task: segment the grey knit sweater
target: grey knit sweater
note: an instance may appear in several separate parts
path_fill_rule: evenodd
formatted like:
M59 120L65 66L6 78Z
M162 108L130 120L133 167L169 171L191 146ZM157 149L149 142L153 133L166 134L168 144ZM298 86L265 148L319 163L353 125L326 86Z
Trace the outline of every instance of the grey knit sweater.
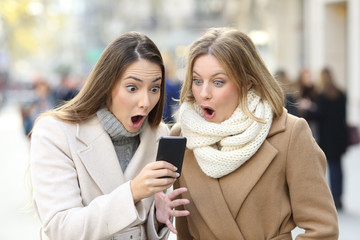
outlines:
M145 121L141 127L138 131L134 133L128 132L119 120L109 111L105 108L101 108L96 113L105 130L106 130L110 137L114 146L119 162L124 173L129 163L138 147L140 143L140 137L139 135L142 131L145 125Z

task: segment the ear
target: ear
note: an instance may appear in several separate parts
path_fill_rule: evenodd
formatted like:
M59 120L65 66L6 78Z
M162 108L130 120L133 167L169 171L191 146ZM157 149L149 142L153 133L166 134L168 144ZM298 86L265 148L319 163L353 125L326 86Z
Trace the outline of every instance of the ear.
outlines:
M251 83L250 81L247 86L247 90L249 90L253 85L252 81Z

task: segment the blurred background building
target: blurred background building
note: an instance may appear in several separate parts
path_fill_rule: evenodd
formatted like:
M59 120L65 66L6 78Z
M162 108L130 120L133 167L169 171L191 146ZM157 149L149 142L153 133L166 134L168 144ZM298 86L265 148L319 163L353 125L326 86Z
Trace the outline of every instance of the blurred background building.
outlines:
M253 39L270 70L274 72L279 68L287 70L291 78L295 78L301 68L307 67L315 77L325 65L334 69L335 78L342 89L348 93L348 121L359 126L360 120L360 109L356 106L360 105L360 70L358 66L360 61L360 2L356 0L151 0L123 0L117 1L101 0L0 0L0 69L1 89L27 84L40 75L47 78L52 86L60 85L62 78L70 76L74 85L80 84L88 74L106 45L121 33L128 31L139 31L148 35L164 51L171 51L178 65L177 77L181 79L182 59L185 47L210 27L229 26L235 27L249 34Z

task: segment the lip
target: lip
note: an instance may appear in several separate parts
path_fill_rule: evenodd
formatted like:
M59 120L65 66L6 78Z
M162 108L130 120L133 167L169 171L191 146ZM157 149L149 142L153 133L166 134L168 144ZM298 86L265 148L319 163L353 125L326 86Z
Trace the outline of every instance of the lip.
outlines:
M215 116L215 110L212 108L208 106L201 106L201 107L203 111L204 117L207 119L213 119Z
M147 115L139 114L135 115L133 115L130 119L130 124L132 128L137 129L141 127Z

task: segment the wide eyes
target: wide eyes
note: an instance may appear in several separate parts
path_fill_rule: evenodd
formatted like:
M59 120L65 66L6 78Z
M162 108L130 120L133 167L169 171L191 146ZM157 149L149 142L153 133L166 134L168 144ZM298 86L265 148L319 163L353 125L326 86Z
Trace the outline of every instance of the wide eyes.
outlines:
M136 91L137 87L134 85L127 85L126 88L127 88L129 92L133 92Z
M219 87L223 86L225 82L222 80L214 79L216 80L213 80L210 82L214 84L214 86ZM193 78L193 80L192 80L195 85L199 86L204 83L203 82L202 80L197 78Z
M216 80L215 79L214 84L216 87L219 87L223 86L224 82L221 80Z
M155 86L151 88L150 91L154 93L156 93L160 90L160 86Z
M127 85L126 87L129 92L135 92L138 88L137 86L130 84L131 85ZM159 86L154 86L150 88L150 92L155 93L159 92L159 91L161 87Z
M202 80L196 78L192 78L194 79L192 80L195 85L201 85L202 81Z

